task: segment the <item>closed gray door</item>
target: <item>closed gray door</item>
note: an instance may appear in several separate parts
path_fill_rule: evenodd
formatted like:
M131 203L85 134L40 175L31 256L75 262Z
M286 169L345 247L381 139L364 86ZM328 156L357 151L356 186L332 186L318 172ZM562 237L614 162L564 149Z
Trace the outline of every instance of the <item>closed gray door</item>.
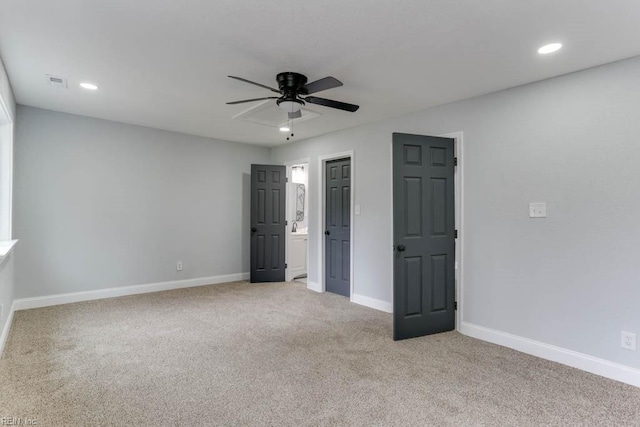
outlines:
M326 220L325 229L325 263L326 291L350 297L350 206L351 190L350 186L351 166L350 159L342 159L326 163L326 209L325 216Z
M251 215L250 282L279 282L285 280L285 202L286 170L285 166L269 165L251 165Z
M393 195L394 259L394 340L404 339L453 330L455 326L455 224L454 201L454 152L453 139L393 133Z

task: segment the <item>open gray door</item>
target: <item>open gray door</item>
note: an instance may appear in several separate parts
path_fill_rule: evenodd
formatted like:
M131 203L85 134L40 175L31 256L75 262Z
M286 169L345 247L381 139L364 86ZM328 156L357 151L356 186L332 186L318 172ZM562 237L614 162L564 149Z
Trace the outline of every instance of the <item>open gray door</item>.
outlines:
M250 282L279 282L285 280L285 204L286 182L286 167L274 165L251 165L251 209Z
M404 339L448 331L455 329L455 222L454 199L454 139L393 133L393 181L394 269L394 323L393 334L394 340Z

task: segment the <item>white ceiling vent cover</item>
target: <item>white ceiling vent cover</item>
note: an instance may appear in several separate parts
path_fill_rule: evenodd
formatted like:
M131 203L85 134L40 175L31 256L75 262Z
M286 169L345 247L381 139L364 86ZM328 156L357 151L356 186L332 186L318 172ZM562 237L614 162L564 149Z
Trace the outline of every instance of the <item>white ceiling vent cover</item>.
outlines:
M49 85L60 88L64 88L65 90L68 86L67 85L67 80L66 78L50 75L46 75L47 80Z
M280 109L273 100L267 100L238 114L233 117L235 119L240 119L277 128L284 126L288 123L287 113ZM320 117L321 114L308 110L304 107L300 109L302 116L293 120L294 123L297 123Z

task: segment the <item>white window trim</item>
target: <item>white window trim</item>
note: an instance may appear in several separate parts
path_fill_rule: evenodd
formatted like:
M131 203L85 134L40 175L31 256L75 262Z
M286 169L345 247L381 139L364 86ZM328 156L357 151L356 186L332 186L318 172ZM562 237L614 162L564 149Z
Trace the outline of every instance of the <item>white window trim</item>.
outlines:
M12 240L12 211L13 189L14 136L14 121L4 99L0 95L0 123L4 123L0 127L0 224L0 261L9 255L18 240Z

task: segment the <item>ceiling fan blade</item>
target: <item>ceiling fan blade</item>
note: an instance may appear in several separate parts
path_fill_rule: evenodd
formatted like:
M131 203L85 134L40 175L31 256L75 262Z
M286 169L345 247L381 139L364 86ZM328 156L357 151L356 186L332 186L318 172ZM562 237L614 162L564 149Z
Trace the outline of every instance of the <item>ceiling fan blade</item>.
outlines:
M248 80L240 77L232 76L228 76L228 77L247 83L261 87L272 91L278 93L280 93L280 91L278 90L265 85Z
M302 117L302 114L300 110L298 110L294 112L288 112L288 117L289 119L293 119Z
M322 98L310 96L305 98L304 97L304 101L310 103L338 109L353 112L357 111L359 109L358 105L351 104Z
M344 84L333 77L329 76L315 81L307 84L304 87L309 95L317 92L322 91L341 86Z
M238 101L228 102L226 104L230 105L258 101L272 99L278 99L278 97L262 97L264 98L259 98L243 100Z

